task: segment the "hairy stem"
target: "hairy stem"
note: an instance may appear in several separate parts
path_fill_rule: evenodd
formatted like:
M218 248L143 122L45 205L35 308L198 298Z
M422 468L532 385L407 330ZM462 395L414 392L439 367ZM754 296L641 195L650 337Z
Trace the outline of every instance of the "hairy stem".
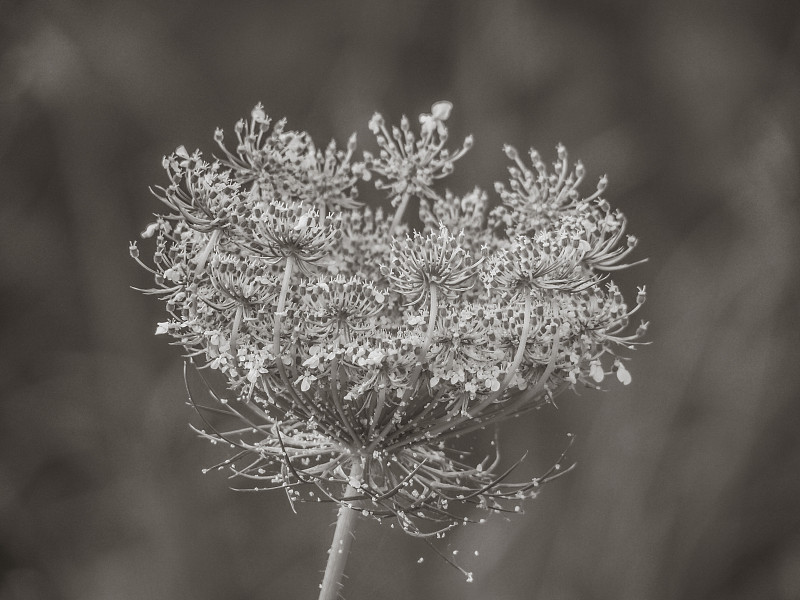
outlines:
M342 581L346 563L354 537L354 532L358 511L343 504L339 506L337 522L320 591L319 600L337 600L340 589L344 586ZM357 458L353 463L350 474L351 480L360 478L362 468L360 462ZM348 484L344 500L358 495L357 490Z

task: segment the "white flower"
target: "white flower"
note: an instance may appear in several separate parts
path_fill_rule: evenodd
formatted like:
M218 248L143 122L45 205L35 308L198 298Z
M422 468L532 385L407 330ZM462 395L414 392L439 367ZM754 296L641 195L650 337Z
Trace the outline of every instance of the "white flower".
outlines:
M619 353L636 345L647 329L645 322L631 335L626 329L646 298L643 286L630 309L614 282L601 283L606 271L618 270L637 243L625 233L625 217L599 197L607 183L603 178L594 194L584 199L578 190L585 172L580 162L570 169L564 147L550 170L534 151L527 165L509 145L510 183L496 186L503 206L487 214L490 199L479 187L461 197L437 187L472 144L471 136L455 152L445 148L452 103L441 100L419 118L419 133L405 116L397 127L389 127L378 112L368 121L379 148L354 164L355 136L340 150L333 143L319 151L307 133L287 130L284 119L273 123L259 104L235 127L235 148L226 149L221 129L214 136L223 153L219 162L208 163L181 147L163 161L169 183L156 193L168 209L142 232L155 247L151 266L143 262L134 243L130 255L154 276L154 287L144 291L164 300L169 319L157 324L156 335L166 334L199 366L217 370L227 389L214 407L198 406L243 422L225 431L202 433L207 439L236 447L232 473L260 487L284 488L293 500L326 498L353 505L352 489L358 489L357 509L380 520L391 516L408 534L426 535L461 524L472 503L491 511L516 511L520 499L533 497L549 476L514 483L495 455L460 454L449 442L548 403L563 388L597 385L607 380L601 358L615 357L611 371L624 386L632 381ZM367 181L388 192L396 213L362 207L357 201L358 185ZM400 217L420 199L419 230L408 236ZM319 489L314 496L299 493L310 484Z

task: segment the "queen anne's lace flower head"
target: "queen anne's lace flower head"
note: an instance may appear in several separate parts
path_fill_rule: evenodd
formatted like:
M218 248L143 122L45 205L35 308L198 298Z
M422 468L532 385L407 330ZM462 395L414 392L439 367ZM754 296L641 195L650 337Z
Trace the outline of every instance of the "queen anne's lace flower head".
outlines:
M202 418L201 436L233 446L235 453L221 464L255 489L283 488L291 500L336 501L383 520L390 518L411 535L430 535L472 518L462 507L476 505L491 511L514 510L557 471L514 484L494 444L491 453L463 447L465 436L547 403L566 387L597 387L614 377L626 386L631 380L623 354L639 343L647 324L630 331L631 319L645 300L643 287L631 308L607 273L623 268L637 241L626 233L626 218L603 198L605 179L585 198L579 188L586 173L580 162L570 169L565 148L559 146L552 172L533 150L529 166L511 146L505 150L512 163L510 184L496 184L500 205L490 212L488 195L478 187L460 196L436 185L472 145L471 136L455 152L446 148L452 104L441 101L420 117L418 134L405 117L393 128L377 113L369 122L379 150L356 160L354 135L341 151L333 142L320 151L307 133L287 130L285 121L271 122L260 105L235 126L236 145L228 150L221 130L215 136L223 155L212 162L181 147L163 161L169 184L154 191L168 209L142 235L155 241L151 264L142 261L135 243L130 254L153 275L155 286L145 291L165 300L168 317L156 327L183 347L204 381L207 368L218 371L228 384L223 394L208 388L218 405L196 407ZM369 184L388 193L394 212L358 205L358 187ZM408 233L405 210L419 203L423 230Z

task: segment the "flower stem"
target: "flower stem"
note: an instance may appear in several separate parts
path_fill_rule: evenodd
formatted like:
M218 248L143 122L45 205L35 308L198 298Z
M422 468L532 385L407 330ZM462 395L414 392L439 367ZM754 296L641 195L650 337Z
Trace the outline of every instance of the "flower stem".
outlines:
M439 303L438 298L438 289L435 284L430 286L430 311L427 329L423 344L415 367L411 374L402 399L401 404L405 406L408 402L416 387L417 382L422 371L427 353L431 345L438 312ZM374 451L378 444L385 439L392 427L396 427L400 424L393 420L389 420L380 433L372 442L367 449L368 453Z
M446 415L443 420L434 426L427 429L422 433L408 438L401 443L396 443L387 447L389 451L415 443L420 440L435 435L439 435L448 430L452 431L462 423L480 416L481 412L501 396L510 383L522 360L531 328L531 313L532 303L530 295L526 295L523 326L518 347L512 362L508 368L504 378L497 391L493 392L466 413L453 417ZM552 366L545 373L545 380L552 371ZM553 350L558 351L558 339ZM539 384L545 382L537 382L537 390L540 391Z
M390 235L394 235L395 231L400 224L403 215L406 209L410 199L410 194L406 191L404 191L397 209L393 218L389 232Z
M277 360L280 361L280 343L281 325L284 314L287 295L294 264L294 257L290 254L286 260L284 275L280 292L277 310L275 314L275 319L273 341L273 352Z
M320 591L319 600L337 600L340 589L344 586L342 581L346 563L354 536L354 532L358 511L342 503L339 508L337 522ZM357 458L352 465L350 476L351 480L360 478L361 466ZM358 495L356 489L348 484L344 499Z
M205 248L198 257L195 272L195 277L200 277L200 276L204 269L209 256L216 245L221 235L221 228L216 228L212 233Z

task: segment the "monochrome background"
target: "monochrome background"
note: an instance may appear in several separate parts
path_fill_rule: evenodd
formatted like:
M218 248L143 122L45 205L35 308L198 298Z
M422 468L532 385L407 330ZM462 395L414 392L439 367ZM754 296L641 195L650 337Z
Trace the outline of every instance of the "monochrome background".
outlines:
M423 542L371 521L359 523L343 596L348 599L629 600L800 599L800 351L798 256L800 252L800 3L759 0L383 1L256 2L0 0L0 600L237 600L315 598L336 516L330 506L301 505L294 516L283 493L234 493L224 472L200 473L223 454L191 433L179 351L153 335L164 306L129 287L148 285L148 276L128 257L128 247L161 207L148 188L165 182L160 158L182 144L211 154L215 127L228 130L260 100L271 117L287 116L290 128L305 129L320 143L358 131L360 148L372 148L366 123L376 109L390 121L424 112L442 98L455 103L450 122L454 144L471 132L477 142L446 185L459 194L506 178L503 143L537 148L549 162L559 141L588 166L588 185L607 172L609 201L625 212L649 262L614 277L630 298L646 283L650 344L635 351L630 387L611 382L609 393L564 394L553 406L502 426L502 451L511 460L531 450L519 476L543 473L558 457L570 432L578 437L566 460L577 468L546 486L522 514L458 530L435 545L476 575L470 585Z

